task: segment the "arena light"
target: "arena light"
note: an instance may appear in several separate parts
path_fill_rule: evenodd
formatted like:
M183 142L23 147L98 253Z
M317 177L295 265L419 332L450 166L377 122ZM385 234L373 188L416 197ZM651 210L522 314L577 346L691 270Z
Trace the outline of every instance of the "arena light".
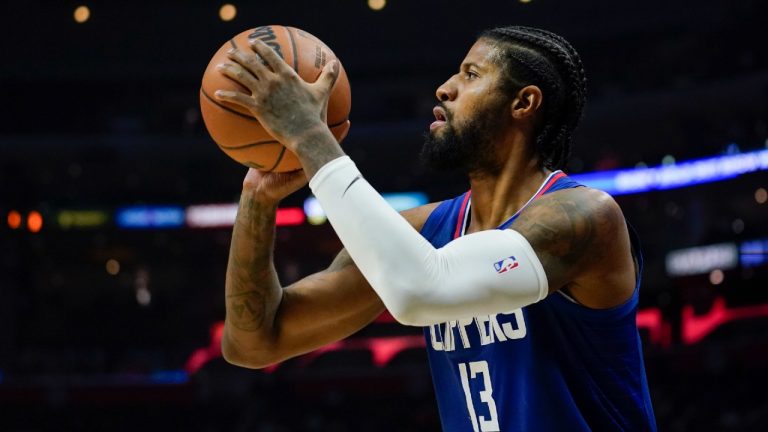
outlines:
M305 215L302 209L297 207L290 207L288 208L278 208L276 216L276 226L292 226L304 224L303 223L305 219Z
M42 216L39 212L35 211L31 211L27 217L27 226L29 231L33 233L39 232L42 228L43 224L43 220Z
M386 0L368 0L367 2L368 6L371 10L378 11L383 9L386 5L387 4Z
M670 346L672 333L671 325L664 319L661 309L654 307L638 310L636 314L636 324L638 328L648 331L648 336L651 343L659 345L666 348Z
M742 267L746 268L759 266L768 263L768 238L764 239L759 239L746 241L741 244L739 253L740 255Z
M190 206L186 208L186 226L193 228L221 228L232 227L235 221L238 209L238 203L220 204L196 205ZM304 224L305 216L303 209L296 207L289 207L285 208L278 208L276 216L276 226L292 226Z
M667 254L666 259L666 271L669 276L684 276L709 273L718 270L726 270L734 268L738 265L738 253L736 243L724 243L712 245L696 247L672 251Z
M105 268L108 274L115 276L120 273L120 262L115 259L110 259L105 263Z
M158 384L169 385L173 385L184 384L188 382L189 378L188 373L184 370L159 370L151 373L149 378L152 383Z
M219 16L221 20L226 22L231 21L236 17L237 11L236 7L232 4L227 3L221 6L219 10Z
M319 201L315 197L310 197L305 200L303 207L309 223L313 225L319 225L324 223L327 221L327 217L325 213L320 205Z
M738 307L728 307L725 301L722 297L718 297L714 301L711 309L706 313L702 315L696 315L692 305L685 305L682 310L681 329L681 338L684 344L688 345L698 343L719 327L729 322L733 321L763 317L768 317L768 304L764 304Z
M80 24L87 22L89 19L91 14L90 10L87 6L81 5L76 8L73 14L73 17L76 22Z
M646 168L606 171L571 175L573 179L591 187L603 190L613 195L640 193L655 190L664 190L683 187L729 179L748 173L768 170L768 150L761 150L752 152L732 155L721 156L682 162L677 164Z
M763 204L767 202L768 200L768 191L764 188L761 187L756 190L754 195L755 197L755 201L759 204Z
M56 213L56 220L59 227L63 229L80 228L93 228L102 226L108 223L109 217L108 213L106 211L96 210L62 210Z
M132 206L119 209L116 213L116 224L119 228L134 229L169 228L175 228L183 226L184 222L184 212L183 208L176 206Z
M405 192L401 193L386 193L381 195L387 203L397 211L402 211L417 207L429 203L428 196L422 192ZM324 223L327 219L326 215L319 203L315 197L308 197L304 203L304 209L307 219L310 224L317 225Z
M229 227L233 226L237 214L238 204L211 204L207 205L195 205L187 207L186 212L186 223L188 227L197 228L206 228Z
M14 230L20 228L22 220L22 216L19 212L15 210L11 210L8 214L7 217L7 221L9 228L14 229Z
M725 278L724 272L720 269L716 269L709 273L709 280L712 285L721 285Z

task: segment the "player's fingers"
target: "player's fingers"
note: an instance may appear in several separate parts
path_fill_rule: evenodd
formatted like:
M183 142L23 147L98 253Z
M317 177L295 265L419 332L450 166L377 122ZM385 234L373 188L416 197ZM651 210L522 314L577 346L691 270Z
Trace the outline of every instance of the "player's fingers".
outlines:
M256 104L254 98L241 92L237 91L222 90L218 90L213 94L217 100L233 103L242 106L247 109L255 108Z
M340 63L336 60L332 60L325 65L319 77L316 82L316 85L319 85L322 90L329 94L335 83L338 78L340 71Z
M260 59L258 55L235 48L231 48L227 52L228 59L229 58L243 67L251 73L258 79L266 76L269 72L269 71L264 62Z
M258 39L251 39L250 44L251 48L258 54L275 73L284 73L291 72L295 73L275 51L265 43Z
M249 89L252 93L256 91L258 85L258 81L251 72L242 67L240 64L234 63L223 63L216 66L219 72Z

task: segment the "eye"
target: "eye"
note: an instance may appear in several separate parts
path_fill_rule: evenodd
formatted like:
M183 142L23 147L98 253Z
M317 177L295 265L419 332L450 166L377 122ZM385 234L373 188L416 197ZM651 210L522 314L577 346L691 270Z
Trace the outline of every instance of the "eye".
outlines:
M479 76L477 73L471 70L466 70L464 74L466 79L472 80L478 78Z

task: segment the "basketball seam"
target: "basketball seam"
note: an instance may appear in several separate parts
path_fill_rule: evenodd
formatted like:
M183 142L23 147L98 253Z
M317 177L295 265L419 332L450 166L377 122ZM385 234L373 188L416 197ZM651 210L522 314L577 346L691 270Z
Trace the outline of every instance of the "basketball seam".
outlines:
M240 150L261 145L272 144L281 144L276 140L269 140L265 141L262 141L234 146L226 146L216 143L219 147L225 150Z
M332 125L328 125L329 129L330 127L331 129L342 125L348 121L349 117L347 117L345 118L339 122Z
M286 147L284 146L283 146L279 154L275 163L267 172L271 172L275 169L277 168L277 167L280 163L286 151Z
M299 72L298 67L298 63L296 45L291 31L291 27L285 27L286 31L287 31L292 48L293 56L293 68L298 75Z

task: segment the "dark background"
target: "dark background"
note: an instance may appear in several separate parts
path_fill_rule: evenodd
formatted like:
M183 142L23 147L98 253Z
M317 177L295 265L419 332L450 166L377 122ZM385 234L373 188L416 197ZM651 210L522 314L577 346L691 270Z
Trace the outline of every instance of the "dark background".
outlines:
M184 372L190 354L209 345L211 327L224 318L223 285L230 229L121 230L110 223L97 229L57 229L53 216L61 209L99 209L110 212L123 205L146 204L182 205L236 202L245 169L218 151L202 125L197 101L201 75L212 53L232 35L262 24L286 24L310 31L334 49L349 74L353 94L352 129L343 146L381 192L425 191L434 202L465 191L466 179L426 173L416 158L430 120L435 88L452 74L480 31L491 26L517 24L546 28L565 36L582 55L589 81L589 97L569 173L659 165L666 154L678 161L767 148L768 140L768 12L761 1L557 1L553 0L452 2L391 0L382 11L371 11L364 0L234 2L239 13L232 22L218 19L219 2L160 1L154 2L92 1L90 21L78 25L71 16L79 3L64 1L6 1L0 7L2 65L0 71L0 296L0 430L335 430L439 430L436 408L423 348L405 350L381 368L356 341L419 333L383 319L351 338L350 349L290 361L271 372L242 370L215 357L194 373ZM708 273L675 279L665 274L665 254L674 249L768 237L768 204L758 202L756 190L768 187L768 175L763 170L718 183L617 197L628 219L640 232L647 261L640 309L660 311L668 328L663 342L641 329L654 407L660 430L759 431L768 428L768 338L768 318L762 318L760 305L768 304L768 270L765 265L725 270L723 283L713 284ZM325 267L340 246L328 224L278 228L277 265L284 284ZM718 298L723 298L729 311L757 311L723 323L694 344L682 339L684 309L704 317ZM42 213L43 230L11 229L5 219L11 211ZM142 306L135 296L141 283L151 292L151 303ZM286 200L285 206L300 206L310 192L303 190ZM121 262L117 276L104 271L109 259Z

